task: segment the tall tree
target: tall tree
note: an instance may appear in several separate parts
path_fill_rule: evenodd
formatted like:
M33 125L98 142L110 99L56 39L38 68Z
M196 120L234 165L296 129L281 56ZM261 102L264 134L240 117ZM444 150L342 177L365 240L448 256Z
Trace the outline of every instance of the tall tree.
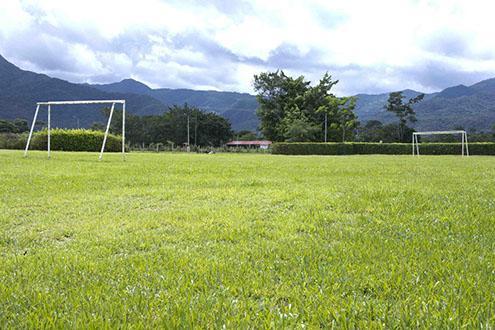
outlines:
M420 94L413 98L409 99L407 103L403 102L404 97L402 92L391 92L389 96L387 103L385 107L386 110L395 114L399 120L398 127L398 137L400 141L404 140L405 131L408 121L412 123L416 121L416 114L412 106L424 99L424 94Z
M264 136L273 141L293 140L295 138L291 132L297 132L297 139L320 140L323 126L324 112L317 110L328 101L325 100L329 97L335 97L330 91L333 86L339 81L333 81L331 75L325 74L316 86L311 86L309 81L302 76L295 78L289 77L282 71L263 73L254 76L254 88L257 93L257 99L259 103L259 107L257 113L260 120L261 130ZM320 127L319 133L314 134L314 127ZM301 132L307 132L304 134L298 134Z
M340 131L340 138L342 142L345 142L347 134L358 126L357 116L354 111L356 103L356 97L341 97L339 98L329 94L325 99L322 105L320 105L316 112L324 114L324 141L327 142L327 126L329 126L332 131ZM338 140L335 136L332 140Z
M254 76L254 89L257 93L257 98L259 105L257 113L260 120L261 130L264 136L273 141L283 141L287 125L294 119L300 117L301 111L304 107L304 95L308 89L310 82L304 80L303 76L296 78L289 77L282 71L262 73Z
M354 111L356 104L356 97L343 97L338 99L338 104L336 116L336 121L338 129L342 131L342 142L345 142L347 134L358 126L358 122L357 117Z

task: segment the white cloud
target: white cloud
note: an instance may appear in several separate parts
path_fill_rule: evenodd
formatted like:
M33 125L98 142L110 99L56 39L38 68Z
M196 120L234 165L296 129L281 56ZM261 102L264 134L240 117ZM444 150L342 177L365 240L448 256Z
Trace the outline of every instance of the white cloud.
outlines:
M495 40L492 35L495 25L491 16L495 9L495 3L481 0L377 0L373 1L357 0L254 0L250 1L148 0L133 1L113 0L1 0L0 5L0 53L18 65L60 77L83 81L105 82L109 79L135 77L156 87L180 87L246 91L252 92L252 76L264 70L283 69L292 74L302 74L315 81L327 70L340 80L337 91L342 94L362 92L380 92L392 89L412 88L430 91L495 75Z

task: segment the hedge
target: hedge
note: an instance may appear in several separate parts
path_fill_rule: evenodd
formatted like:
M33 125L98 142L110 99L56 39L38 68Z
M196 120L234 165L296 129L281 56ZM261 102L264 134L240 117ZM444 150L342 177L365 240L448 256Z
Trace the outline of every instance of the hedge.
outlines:
M104 132L82 129L51 129L51 150L72 151L100 151L104 136ZM41 150L47 150L47 130L42 130L34 134L31 142L30 149ZM121 146L122 140L120 136L109 134L106 143L105 151L110 152L117 152L121 150Z
M274 143L272 146L272 154L297 155L343 155L366 154L392 154L396 155L407 154L412 154L412 148L411 144L405 143L372 143L353 142L349 143ZM421 143L419 146L420 154L427 155L461 155L461 143ZM470 155L495 155L495 143L491 142L485 143L469 143L469 151Z
M14 133L0 133L0 149L22 149L25 147L28 135L27 133L20 133L22 134Z

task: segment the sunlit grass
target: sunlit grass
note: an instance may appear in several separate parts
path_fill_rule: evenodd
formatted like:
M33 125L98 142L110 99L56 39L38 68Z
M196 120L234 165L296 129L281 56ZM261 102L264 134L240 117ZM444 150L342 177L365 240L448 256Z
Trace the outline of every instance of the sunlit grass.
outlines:
M115 154L105 154L104 162L98 162L96 154L54 152L48 161L45 153L34 152L25 160L20 152L0 151L0 327L111 327L139 326L258 327L307 326L379 327L488 328L495 327L495 158L448 156L443 157L379 156L298 157L250 154L129 154L125 163Z

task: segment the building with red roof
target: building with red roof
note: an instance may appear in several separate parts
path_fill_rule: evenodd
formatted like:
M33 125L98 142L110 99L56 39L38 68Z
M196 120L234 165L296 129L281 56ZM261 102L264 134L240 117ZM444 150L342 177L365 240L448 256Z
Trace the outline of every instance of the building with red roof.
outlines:
M271 141L263 140L254 140L252 141L231 141L226 144L226 146L231 147L256 148L265 149L268 149L272 143Z

